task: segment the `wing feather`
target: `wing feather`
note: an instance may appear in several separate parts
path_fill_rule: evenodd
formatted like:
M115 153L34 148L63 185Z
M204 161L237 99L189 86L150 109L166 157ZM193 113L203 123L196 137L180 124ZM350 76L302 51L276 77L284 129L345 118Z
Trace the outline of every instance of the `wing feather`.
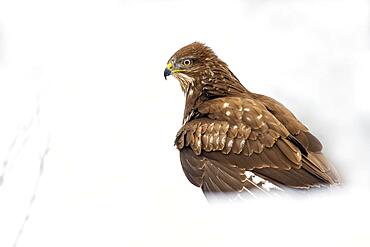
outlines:
M309 188L327 184L339 183L339 177L336 172L320 151L322 147L320 142L289 112L281 112L282 105L278 105L275 109L269 109L257 100L234 97L228 98L219 98L207 101L197 109L201 117L185 123L176 136L175 144L180 151L180 156L183 169L189 180L197 186L202 187L204 192L235 192L257 190L267 191L261 185L256 183L245 175L245 171L251 171L257 176L277 185L295 188Z

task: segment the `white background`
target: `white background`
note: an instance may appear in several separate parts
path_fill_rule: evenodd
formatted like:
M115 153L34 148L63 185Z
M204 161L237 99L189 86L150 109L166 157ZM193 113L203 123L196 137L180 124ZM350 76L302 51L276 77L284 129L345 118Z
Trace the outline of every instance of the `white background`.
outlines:
M37 1L0 1L0 162L0 247L19 246L290 246L370 246L370 197L369 141L370 135L369 64L369 3L365 1L342 0L338 1L197 1L193 0L181 1L85 1L79 0ZM176 79L164 80L163 73L167 60L176 50L193 41L204 42L215 50L248 89L274 97L291 109L325 144L324 151L340 170L345 180L345 185L340 191L302 199L257 200L235 205L209 205L199 189L190 184L182 172L177 151L173 145L175 134L181 125L184 98ZM20 230L27 215L28 219L20 236Z

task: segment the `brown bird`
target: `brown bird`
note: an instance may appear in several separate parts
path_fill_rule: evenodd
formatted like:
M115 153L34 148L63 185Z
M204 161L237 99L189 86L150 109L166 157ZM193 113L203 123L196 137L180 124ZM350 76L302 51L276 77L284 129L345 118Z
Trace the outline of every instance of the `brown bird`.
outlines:
M268 192L284 191L289 188L306 190L340 183L338 174L322 153L322 144L291 112L280 103L272 98L251 92L245 88L227 66L210 48L199 42L195 42L178 50L169 60L164 73L165 78L171 74L179 81L186 98L183 121L183 125L176 135L175 144L180 152L181 165L186 176L190 182L196 186L201 187L204 193L237 194L255 195L256 192Z

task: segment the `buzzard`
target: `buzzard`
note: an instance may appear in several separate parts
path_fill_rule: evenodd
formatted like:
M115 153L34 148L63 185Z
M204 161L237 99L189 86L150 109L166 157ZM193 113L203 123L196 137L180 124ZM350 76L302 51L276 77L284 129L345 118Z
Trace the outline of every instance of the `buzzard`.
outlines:
M178 50L169 60L164 72L165 79L172 74L179 82L186 99L183 120L183 125L176 135L175 144L180 152L181 165L186 176L191 183L201 188L206 196L210 194L245 194L255 196L255 192L263 192L269 194L290 189L308 190L313 188L324 187L340 183L339 175L322 153L322 143L282 104L270 97L252 92L246 89L228 67L226 63L219 59L212 49L201 43L194 42Z

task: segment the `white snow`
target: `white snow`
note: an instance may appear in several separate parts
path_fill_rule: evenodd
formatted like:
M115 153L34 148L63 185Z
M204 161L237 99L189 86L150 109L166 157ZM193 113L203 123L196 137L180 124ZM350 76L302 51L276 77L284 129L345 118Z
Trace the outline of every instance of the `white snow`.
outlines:
M18 1L2 0L0 6L0 162L9 161L6 165L0 164L0 174L6 173L0 189L0 247L13 246L25 218L30 215L16 246L54 246L246 246L349 246L369 246L370 171L368 158L370 130L369 70L368 2L347 0L331 1L136 1L112 0ZM327 155L343 174L346 186L340 190L294 198L254 199L241 204L227 204L209 205L200 190L189 183L183 173L173 141L182 123L184 96L177 81L170 76L166 82L162 76L168 59L179 48L195 40L207 43L230 67L233 72L249 90L271 96L283 103L322 140ZM266 223L274 227L266 232Z

